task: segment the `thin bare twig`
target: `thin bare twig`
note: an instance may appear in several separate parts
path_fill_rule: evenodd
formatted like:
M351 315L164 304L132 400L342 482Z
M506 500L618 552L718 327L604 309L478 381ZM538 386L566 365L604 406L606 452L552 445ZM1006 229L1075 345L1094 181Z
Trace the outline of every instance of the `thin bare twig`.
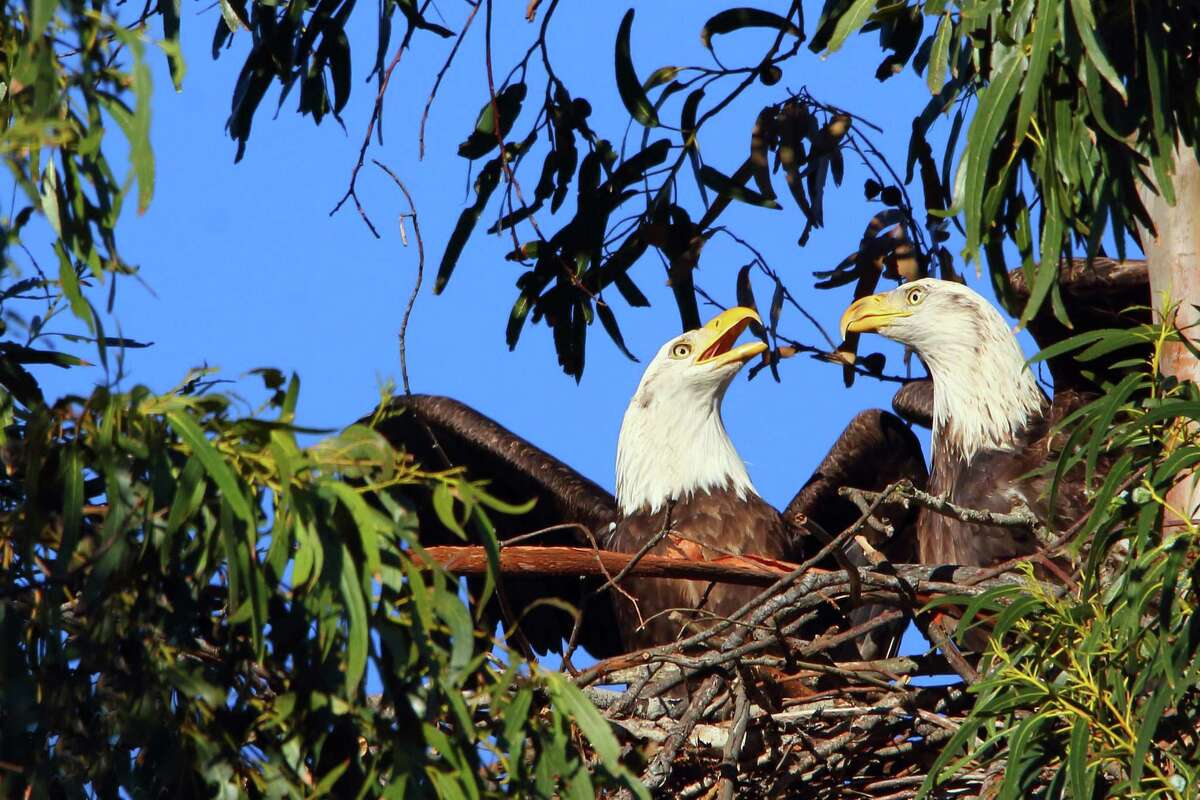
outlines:
M409 206L409 213L400 215L401 234L403 234L403 220L406 216L411 219L418 251L417 274L415 283L406 305L399 332L399 349L403 387L406 395L411 395L407 364L406 337L408 325L423 279L425 252L416 207L411 195L402 180L389 168L378 160L373 158L373 163L391 177L403 194Z
M370 144L371 137L377 126L381 123L385 94L394 70L398 67L403 53L409 45L417 27L410 23L388 66L381 77L371 116L360 147L356 163L352 171L349 185L345 193L330 212L329 216L336 214L347 200L353 199L357 211L375 238L381 238L378 232L366 213L358 197L356 187L357 178L364 164L367 150ZM432 0L425 0L418 13L423 16Z
M444 77L451 66L460 46L464 40L481 5L476 2L464 23L446 60L437 73L434 84L428 96L424 107L419 125L418 146L418 159L422 161L425 153L425 128L431 108Z

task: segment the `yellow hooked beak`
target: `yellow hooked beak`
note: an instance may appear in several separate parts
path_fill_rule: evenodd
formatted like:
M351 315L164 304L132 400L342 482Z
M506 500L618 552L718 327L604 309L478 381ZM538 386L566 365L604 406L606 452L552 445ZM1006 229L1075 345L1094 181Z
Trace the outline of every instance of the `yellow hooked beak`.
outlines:
M733 363L743 363L765 351L768 346L759 340L733 348L733 344L745 328L753 321L761 324L761 319L754 310L744 307L733 307L719 314L698 331L697 343L701 351L694 363L718 366Z
M875 331L887 326L895 319L911 316L913 311L895 306L892 293L883 293L863 297L853 303L844 313L840 322L840 328L842 339L849 332L857 333Z

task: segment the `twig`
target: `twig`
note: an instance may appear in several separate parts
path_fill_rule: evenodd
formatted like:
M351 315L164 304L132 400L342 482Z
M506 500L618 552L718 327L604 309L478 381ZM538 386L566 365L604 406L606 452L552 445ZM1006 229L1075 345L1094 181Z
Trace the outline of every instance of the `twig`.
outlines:
M691 701L686 712L674 727L661 748L643 773L642 780L646 787L652 790L660 788L665 784L671 773L673 761L680 747L686 740L705 710L723 687L724 677L718 673L709 676Z
M372 112L346 192L331 211L329 216L336 214L348 199L353 199L358 213L375 238L381 238L365 211L357 195L356 186L357 178L365 162L365 156L373 132L381 120L385 94L392 75L417 28L415 24L409 24L404 36L393 56L391 61L381 77ZM432 0L425 0L417 14L423 15Z
M963 522L1001 527L1020 528L1029 529L1049 540L1051 533L1027 507L1008 513L986 511L959 506L943 498L916 488L910 481L905 480L898 483L893 491L901 497L937 513L957 519ZM848 487L839 487L839 494L849 498L857 496L872 500L882 494Z
M411 218L418 251L417 274L415 283L406 305L399 332L399 349L403 387L406 395L411 395L407 366L406 349L406 335L409 321L422 283L425 258L423 240L421 235L417 211L413 200L403 181L388 167L376 159L371 160L394 181L404 195L410 210L408 214L401 214L401 231L403 235L403 219L406 215Z
M733 800L737 786L738 763L745 739L750 716L750 705L747 695L744 677L738 684L735 691L736 697L732 728L724 749L720 768L721 776L718 792L719 800Z
M493 128L498 148L498 159L508 184L515 190L518 201L523 208L528 208L519 183L505 153L505 144L503 138L500 112L494 83L492 53L492 8L493 0L483 0L486 6L485 11L485 65L493 122ZM529 213L527 220L533 228L539 240L544 239L533 213ZM516 233L516 225L509 228L514 249L519 249L521 245Z
M481 5L476 2L467 18L446 60L436 76L434 84L427 98L419 125L418 146L418 159L422 161L425 153L425 129L429 114L439 88L444 77L451 65Z
M939 648L949 664L967 685L972 685L980 681L980 675L963 656L942 626L941 615L930 621L924 631L927 638Z

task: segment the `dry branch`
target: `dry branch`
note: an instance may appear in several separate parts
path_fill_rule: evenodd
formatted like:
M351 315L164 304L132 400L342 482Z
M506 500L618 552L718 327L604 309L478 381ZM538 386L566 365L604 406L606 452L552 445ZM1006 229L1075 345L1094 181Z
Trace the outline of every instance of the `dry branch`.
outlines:
M772 584L797 565L780 562L780 567L773 567L763 560L728 556L709 561L698 561L668 556L644 555L630 568L635 555L580 547L513 546L500 551L500 568L504 577L601 576L616 574L627 569L625 576L678 578L764 586ZM487 554L482 546L438 546L424 549L423 553L451 573L463 576L485 575L488 569Z
M644 555L624 574L628 577L651 577L696 580L759 586L773 586L803 566L787 562L747 557L724 556L708 561L697 561L680 557ZM513 546L500 550L500 573L506 578L534 578L564 576L603 576L624 570L635 559L633 554L579 547ZM990 574L990 570L974 567L894 564L894 575L866 568L856 570L864 591L874 588L894 590L901 579L927 592L977 594L988 587L1020 580L1014 577ZM456 576L483 576L488 571L487 553L481 545L426 547L420 553ZM821 577L821 588L849 581L845 570L831 570L809 567L803 573ZM988 580L977 582L979 575L989 573Z

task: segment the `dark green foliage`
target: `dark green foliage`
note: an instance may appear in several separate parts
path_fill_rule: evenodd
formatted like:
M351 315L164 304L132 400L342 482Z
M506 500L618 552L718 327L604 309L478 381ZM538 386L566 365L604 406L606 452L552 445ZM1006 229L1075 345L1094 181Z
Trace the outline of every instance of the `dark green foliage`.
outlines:
M412 512L387 492L400 484L430 492L448 528L471 528L495 546L487 513L518 513L457 473L427 474L366 426L333 435L296 426L298 379L260 369L270 399L259 417L236 417L205 373L192 373L176 391L156 396L146 389L48 400L27 365L78 366L84 359L51 346L90 344L107 368L112 349L147 346L132 339L107 336L93 307L92 287L133 271L117 252L116 223L127 194L135 191L140 211L151 199L155 171L149 136L149 76L141 22L115 21L116 6L38 1L7 6L0 20L0 150L24 200L0 238L0 520L0 795L37 797L592 796L603 786L641 787L617 762L617 740L573 684L513 655L476 627L472 602L460 597L457 582L421 559ZM272 81L300 85L300 110L318 119L343 108L350 88L349 45L344 29L353 1L309 7L221 4L216 49L234 26L249 26L256 36L237 84L230 128L242 151L258 104ZM36 267L30 221L46 222L59 275L21 276L21 254ZM113 174L103 125L113 120L129 150L130 175ZM90 327L89 336L46 334L47 322L68 312ZM383 3L384 20L398 8L417 28L447 33L423 20L410 0ZM481 207L500 179L498 160L480 176ZM179 34L179 8L159 4L168 36ZM174 40L164 43L174 79L183 77ZM318 445L303 448L297 436L326 435Z
M416 542L415 515L386 494L389 486L418 483L432 492L449 525L490 530L484 508L506 508L456 474L425 474L368 427L354 427L309 449L298 446L292 417L299 385L268 369L262 376L274 390L270 418L234 418L224 396L189 391L67 398L41 413L24 414L8 442L0 550L6 568L0 581L0 759L21 768L0 773L5 795L77 793L88 784L103 795L288 796L377 794L400 798L592 791L606 782L632 780L617 764L615 739L575 686L508 656L506 666L477 631L453 579L423 565ZM581 770L583 753L569 732L571 720L580 723L603 767ZM382 693L367 696L368 674Z
M945 171L943 181L966 233L966 257L975 259L984 248L994 279L1003 282L1008 269L998 242L1005 240L1017 246L1033 292L1025 309L1014 309L1026 323L1054 291L1055 266L1063 253L1098 255L1105 232L1111 233L1122 256L1126 236L1138 226L1153 230L1138 189L1173 198L1172 177L1176 143L1185 149L1200 149L1199 61L1194 57L1200 21L1191 2L1162 2L1134 6L1105 0L1020 0L1016 2L915 2L883 10L870 0L859 0L849 10L830 0L823 20L837 29L827 47L834 50L854 29L878 29L885 49L895 49L878 76L883 80L909 61L925 75L933 97L913 125L913 145L922 144L932 123L974 95L976 103L952 185ZM930 18L925 37L913 54L911 31L921 34L921 14ZM957 146L958 116L945 153L948 165ZM1040 201L1041 214L1030 215Z

